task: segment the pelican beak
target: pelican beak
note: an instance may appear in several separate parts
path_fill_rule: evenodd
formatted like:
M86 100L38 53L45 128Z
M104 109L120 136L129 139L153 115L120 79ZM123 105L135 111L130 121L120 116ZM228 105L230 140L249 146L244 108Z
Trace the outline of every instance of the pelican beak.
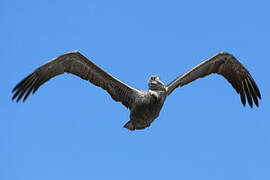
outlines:
M163 88L166 92L168 88L164 85L163 84Z

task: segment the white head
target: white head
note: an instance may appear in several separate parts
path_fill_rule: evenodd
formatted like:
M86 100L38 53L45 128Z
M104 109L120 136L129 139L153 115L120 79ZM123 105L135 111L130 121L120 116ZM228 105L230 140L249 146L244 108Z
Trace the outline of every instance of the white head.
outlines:
M148 86L150 90L162 90L162 91L166 90L166 86L164 84L157 75L153 75L149 78L148 82Z

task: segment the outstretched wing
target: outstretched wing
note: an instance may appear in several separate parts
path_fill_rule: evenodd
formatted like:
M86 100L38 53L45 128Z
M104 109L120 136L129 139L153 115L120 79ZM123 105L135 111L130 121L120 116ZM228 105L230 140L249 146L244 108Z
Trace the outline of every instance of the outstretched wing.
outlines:
M257 85L245 67L234 57L228 53L224 52L221 52L217 54L201 63L187 72L183 74L173 81L167 86L167 91L169 95L176 87L183 86L199 78L201 78L213 73L219 74L226 78L230 84L231 84L238 94L240 93L242 103L245 107L246 101L246 97L251 108L253 105L253 100L257 107L258 105L258 98L261 99L261 95Z
M115 101L119 101L128 108L131 108L132 105L136 96L139 91L129 86L122 82L103 70L80 53L76 51L73 51L60 56L48 62L37 69L32 73L15 86L12 92L16 93L13 95L12 100L16 99L17 103L24 95L23 101L25 101L32 91L33 95L41 85L50 79L65 72L73 74L80 77L85 80L89 81L95 85L100 87L107 91Z

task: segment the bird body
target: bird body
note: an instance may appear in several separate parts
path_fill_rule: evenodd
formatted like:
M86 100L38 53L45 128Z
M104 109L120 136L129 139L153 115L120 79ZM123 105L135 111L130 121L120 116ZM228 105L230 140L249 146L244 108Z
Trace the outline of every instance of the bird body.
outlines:
M22 97L24 102L31 93L35 93L40 86L55 76L65 73L70 73L80 77L105 90L106 90L115 101L120 102L130 110L130 120L123 126L130 130L143 129L150 126L153 121L157 118L167 97L178 87L183 86L199 78L201 78L214 73L221 75L228 80L228 81L240 96L242 104L245 106L247 98L250 107L253 107L253 101L258 107L258 98L261 99L261 95L257 85L245 67L232 55L223 51L213 56L199 64L190 70L182 74L166 86L157 75L152 75L148 81L148 91L135 89L122 82L105 71L77 51L73 51L55 58L38 68L16 85L12 91L14 93L12 100L16 99L17 103Z
M164 90L153 90L145 91L141 90L139 95L136 98L134 104L131 109L130 112L130 120L124 127L130 129L128 130L143 129L149 127L152 122L158 117L167 96L167 92Z

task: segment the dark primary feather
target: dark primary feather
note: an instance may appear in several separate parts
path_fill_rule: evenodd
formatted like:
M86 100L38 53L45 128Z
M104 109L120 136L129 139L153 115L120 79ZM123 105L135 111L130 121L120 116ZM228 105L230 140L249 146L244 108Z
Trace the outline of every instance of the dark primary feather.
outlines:
M89 81L95 85L100 87L107 91L115 101L120 101L124 105L129 108L131 108L135 97L137 92L139 91L125 84L108 73L104 71L77 51L73 51L75 52L70 52L53 59L37 69L32 73L15 86L12 92L16 93L13 95L12 100L16 99L17 103L23 97L23 101L25 101L32 91L33 95L41 85L50 79L65 72L74 74L80 77L85 80Z
M246 97L251 108L253 105L253 100L257 107L258 105L258 98L261 99L261 95L258 87L248 71L237 59L228 53L224 52L221 52L204 61L195 67L185 73L181 75L173 81L167 86L168 96L176 87L183 86L199 78L201 78L213 73L219 74L226 78L230 84L231 84L238 94L240 93L241 101L245 107L246 101Z

